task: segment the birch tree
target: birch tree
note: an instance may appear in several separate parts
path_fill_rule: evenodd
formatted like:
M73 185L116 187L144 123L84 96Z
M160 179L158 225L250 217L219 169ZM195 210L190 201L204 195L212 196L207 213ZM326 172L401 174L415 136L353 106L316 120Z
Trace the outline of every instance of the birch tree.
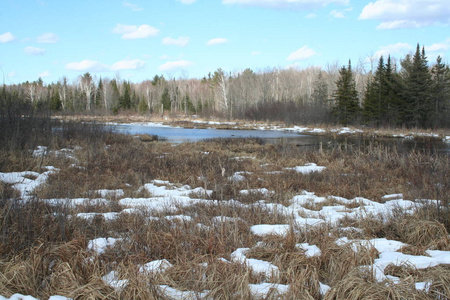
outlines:
M92 102L93 80L93 79L90 73L88 72L81 76L80 79L80 88L84 94L86 99L86 110L90 111L91 110Z

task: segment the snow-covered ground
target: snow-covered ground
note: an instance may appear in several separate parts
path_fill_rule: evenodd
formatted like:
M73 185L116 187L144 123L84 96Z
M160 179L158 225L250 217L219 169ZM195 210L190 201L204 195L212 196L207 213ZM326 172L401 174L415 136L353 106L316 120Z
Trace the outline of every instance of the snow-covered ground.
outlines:
M314 192L306 191L294 196L288 201L288 205L261 200L253 204L245 204L235 200L215 200L192 197L192 195L212 195L212 191L201 188L192 188L186 185L180 187L168 181L154 180L139 188L140 191L146 190L152 197L140 198L125 197L124 191L120 189L94 191L101 198L93 199L84 198L70 199L43 199L51 205L68 204L72 207L92 202L107 204L113 196L125 208L122 212L108 213L79 213L78 218L92 219L96 215L102 215L106 221L116 219L122 214L147 211L150 216L165 212L175 212L181 207L187 207L197 204L243 207L257 206L266 210L282 214L289 220L283 224L254 224L249 228L255 236L262 237L269 235L285 236L292 230L296 232L304 232L319 226L337 227L341 219L348 218L361 218L379 215L389 216L392 212L400 209L406 213L412 213L423 205L431 203L437 204L438 200L411 201L404 199L402 194L391 194L383 197L384 204L360 197L349 199L330 195L326 197L317 196ZM375 278L380 281L389 280L394 283L399 282L400 278L384 274L384 270L389 264L398 265L407 264L418 269L422 269L442 264L450 264L450 251L427 250L425 255L407 255L397 251L406 244L399 241L383 239L357 240L348 239L343 229L342 236L335 241L338 246L350 245L356 253L361 246L375 248L380 254L373 264L362 267L373 271ZM289 285L271 283L271 279L279 275L279 268L270 262L247 257L247 253L253 248L237 248L231 255L231 262L223 259L226 263L240 263L256 273L261 273L268 281L249 285L250 292L256 297L265 297L270 289L276 289L280 295L288 291ZM45 183L49 175L59 170L48 166L44 173L26 172L0 173L0 181L8 183L19 192L22 199L27 201L35 188ZM87 249L94 255L100 255L110 248L115 247L121 238L104 236L90 241ZM208 291L199 292L189 291L180 291L165 285L157 286L162 293L173 299L201 299L206 297ZM140 272L145 273L163 272L172 267L171 261L163 260L148 262L140 267ZM127 280L118 280L115 272L111 271L103 277L104 282L116 289L123 289L127 284ZM302 243L295 246L308 257L314 257L323 254L317 245ZM327 167L307 164L289 169L305 174L322 171ZM195 221L190 215L174 215L163 217L167 220L173 221L175 225ZM253 193L263 196L272 195L274 192L264 188L240 190L241 195ZM238 222L242 219L217 215L212 218L213 223L228 222ZM8 298L0 296L0 300L5 299L17 300L21 299L34 300L33 297L16 294ZM237 181L245 179L246 172L237 172L228 180ZM417 281L416 288L423 289L431 283ZM324 295L330 287L320 282L321 291ZM62 300L67 298L53 295L50 300ZM152 221L162 217L152 216ZM208 227L205 223L196 225ZM321 209L313 210L314 205ZM46 151L40 147L38 151ZM36 156L43 152L35 152ZM334 205L325 205L329 202ZM71 151L65 151L70 155Z

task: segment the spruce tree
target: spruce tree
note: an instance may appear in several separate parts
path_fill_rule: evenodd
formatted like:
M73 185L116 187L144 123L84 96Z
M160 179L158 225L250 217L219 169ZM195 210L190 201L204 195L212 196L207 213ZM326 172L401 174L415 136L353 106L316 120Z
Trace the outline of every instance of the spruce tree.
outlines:
M383 56L381 56L378 64L377 69L372 80L370 80L366 89L364 100L364 108L363 112L366 122L373 123L379 125L383 121L386 111L387 107L386 98L388 90L386 86L386 68L384 62Z
M128 82L124 82L123 85L123 90L124 90L123 94L120 98L120 107L126 109L132 108L131 107L131 90L130 83Z
M333 113L339 123L345 126L356 121L360 110L358 96L356 88L356 83L353 77L353 74L351 68L351 62L349 61L348 67L343 66L339 72L340 76L336 84L336 89L333 95L335 101L335 105L333 109Z
M324 79L322 71L320 71L314 83L313 88L313 92L311 96L313 102L315 106L321 107L325 107L328 100L328 86Z
M403 85L400 77L396 70L395 64L392 64L390 56L388 57L385 69L385 75L384 77L386 90L385 94L386 100L386 112L385 119L387 124L392 125L397 125L401 124L401 117L400 112L403 105L401 94Z
M161 103L163 107L164 110L171 110L171 101L169 93L169 89L166 87L163 92L162 96L161 97Z
M95 99L95 106L98 107L104 102L103 99L103 82L101 77L99 80L99 81L96 92Z
M430 116L433 121L433 126L446 126L450 125L450 117L449 113L450 99L450 69L446 64L442 62L442 58L438 55L436 63L433 67L431 71L432 75L431 98L430 104L431 104L430 112Z
M58 87L56 85L52 90L50 93L50 89L49 87L49 92L51 96L51 97L49 100L49 108L52 110L56 111L61 109L61 101L59 95Z
M425 127L428 123L429 113L431 109L430 100L430 92L431 76L428 69L424 47L420 52L420 46L417 44L416 52L410 61L407 61L404 65L406 73L405 79L404 102L405 121L407 125L418 127L420 126Z
M144 114L148 112L149 110L148 104L147 103L144 99L143 97L139 102L138 107L138 111L142 114Z
M118 85L116 79L112 79L109 84L110 84L111 94L111 108L114 114L116 114L118 111L120 107L120 93Z

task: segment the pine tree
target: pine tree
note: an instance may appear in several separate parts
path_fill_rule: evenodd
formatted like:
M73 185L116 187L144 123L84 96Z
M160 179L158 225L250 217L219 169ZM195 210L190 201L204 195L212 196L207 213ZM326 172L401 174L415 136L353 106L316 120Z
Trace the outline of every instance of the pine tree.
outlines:
M392 125L401 125L401 117L400 112L403 105L401 94L403 85L400 77L396 70L395 64L392 64L390 56L388 57L385 69L385 75L384 77L386 90L385 94L386 100L386 112L385 119L387 124Z
M163 92L163 93L161 97L161 103L162 105L164 110L171 110L171 102L169 93L169 89L166 87Z
M131 107L131 90L130 83L128 82L124 82L123 85L123 90L124 90L123 94L120 98L120 108L126 109L130 109Z
M356 121L360 110L358 96L356 88L356 83L353 77L353 74L351 68L351 62L349 61L348 67L343 66L339 72L340 76L336 83L337 87L333 95L335 100L335 106L333 109L333 113L339 123L345 126Z
M138 111L142 114L144 114L148 112L149 110L148 104L147 103L144 99L143 97L139 102L138 107Z
M320 71L314 83L313 88L313 92L311 96L313 102L316 106L321 107L325 107L327 103L328 99L328 86L324 79L322 71Z
M436 63L433 67L431 71L432 75L431 98L431 103L430 115L434 126L445 126L450 124L450 117L449 113L450 103L450 69L446 64L442 62L442 58L438 55Z
M364 108L363 112L366 122L374 123L378 125L381 123L385 115L387 107L386 98L388 91L386 87L386 65L385 67L383 56L381 56L375 73L373 79L369 81L366 90L364 98Z
M50 89L49 87L49 92L51 96L51 97L49 100L49 109L54 110L60 110L61 108L61 101L59 95L58 87L56 85L52 90L50 93Z
M404 64L406 75L404 79L405 81L404 98L404 105L405 121L407 125L411 125L417 127L422 126L426 126L428 122L429 113L431 109L430 100L430 90L431 76L428 69L424 47L420 52L420 47L418 43L417 46L416 51L412 59L406 61Z
M95 106L98 107L104 102L103 99L103 82L101 78L100 77L96 92L95 101Z
M114 114L117 113L120 107L120 94L118 85L116 79L112 79L109 84L110 84L111 92L111 108Z

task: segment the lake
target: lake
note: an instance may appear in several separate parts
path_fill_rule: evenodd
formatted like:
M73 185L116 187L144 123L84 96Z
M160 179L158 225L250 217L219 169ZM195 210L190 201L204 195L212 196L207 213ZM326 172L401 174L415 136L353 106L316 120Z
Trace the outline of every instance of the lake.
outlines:
M334 147L337 145L351 147L376 143L391 147L396 147L401 151L409 151L413 149L425 150L450 153L450 143L446 143L436 140L419 140L400 138L376 138L362 137L356 134L348 136L339 136L335 138L331 136L321 135L312 135L302 134L284 131L270 130L247 130L217 129L209 128L205 129L185 128L179 127L159 126L143 124L119 124L111 126L116 132L135 135L140 134L156 135L160 138L173 143L196 142L208 139L219 138L247 138L251 137L260 138L269 143L293 143L305 149L318 148L321 142L323 147Z

